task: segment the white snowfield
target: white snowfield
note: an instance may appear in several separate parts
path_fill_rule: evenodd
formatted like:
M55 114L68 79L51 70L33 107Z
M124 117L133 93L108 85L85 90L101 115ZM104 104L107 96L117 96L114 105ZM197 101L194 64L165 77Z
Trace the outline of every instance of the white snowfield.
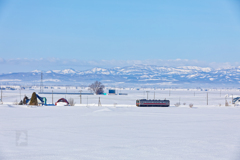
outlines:
M61 159L106 160L130 160L134 159L139 160L154 159L191 160L211 160L215 159L224 160L240 160L240 107L195 107L191 108L187 107L146 108L134 107L96 107L74 106L54 106L30 107L15 105L0 105L0 160L36 160L40 159L49 160Z
M180 91L156 91L156 96L170 99L171 103L170 107L149 108L145 107L136 107L134 104L136 99L148 96L144 91L129 91L127 96L101 96L101 107L97 103L100 96L93 96L83 97L82 104L78 104L74 106L35 106L13 105L14 100L20 97L18 91L3 91L3 105L0 105L0 160L70 160L115 160L240 160L240 106L224 106L225 99L231 102L231 96L224 96L227 94L237 96L239 91L221 91L221 97L218 91L209 92L209 105L206 105L206 92ZM79 103L79 96L67 95L67 99L71 97ZM54 103L59 98L64 97L64 95L54 95ZM32 90L20 92L22 95L27 94L28 97ZM174 104L180 100L182 105L175 107ZM48 98L48 102L51 102L51 95L43 95ZM153 90L149 94L149 98L153 98ZM194 103L193 108L189 108L189 103ZM183 101L188 104L183 106Z

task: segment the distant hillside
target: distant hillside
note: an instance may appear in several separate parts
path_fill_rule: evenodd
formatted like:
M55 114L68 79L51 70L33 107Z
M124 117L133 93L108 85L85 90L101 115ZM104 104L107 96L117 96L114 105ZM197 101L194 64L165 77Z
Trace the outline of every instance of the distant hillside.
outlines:
M206 68L194 66L168 67L159 66L151 65L135 65L131 66L111 68L94 68L90 70L81 71L77 71L73 69L57 70L43 71L43 80L44 84L53 84L62 85L66 84L77 85L86 85L96 80L98 80L108 85L117 86L150 86L154 87L163 86L193 86L198 87L207 85L208 86L219 86L217 87L226 86L231 86L238 87L240 83L240 66L226 69L220 69ZM0 76L0 82L3 84L22 84L26 83L31 84L36 84L40 83L41 75L41 71L36 70L31 72L25 72L2 74Z

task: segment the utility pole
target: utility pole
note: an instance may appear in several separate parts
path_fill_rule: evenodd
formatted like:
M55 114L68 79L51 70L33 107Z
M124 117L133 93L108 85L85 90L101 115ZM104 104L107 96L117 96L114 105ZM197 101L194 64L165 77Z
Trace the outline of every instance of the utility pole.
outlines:
M53 89L52 91L52 105L53 103Z
M145 91L147 92L147 101L148 99L148 95L149 91Z
M221 89L220 91L220 98L221 96Z
M195 91L194 93L194 98L195 96Z
M98 106L102 106L100 100L100 96L99 99Z
M155 99L155 90L154 92L154 101Z
M88 95L87 97L87 107L88 105Z
M233 93L232 95L232 105L233 103Z
M207 106L208 104L208 91L207 93Z
M169 91L169 97L170 95L170 89Z
M81 94L82 90L80 90L80 104L82 104L82 99Z
M21 85L20 87L20 102L21 100Z
M225 96L225 106L227 106L227 96Z
M1 103L2 101L2 85L1 87Z
M41 71L41 77L40 88L40 92L43 92L43 73Z
M82 104L82 98L80 93L80 104Z
M66 88L66 89L65 100L66 98L67 90L67 86Z

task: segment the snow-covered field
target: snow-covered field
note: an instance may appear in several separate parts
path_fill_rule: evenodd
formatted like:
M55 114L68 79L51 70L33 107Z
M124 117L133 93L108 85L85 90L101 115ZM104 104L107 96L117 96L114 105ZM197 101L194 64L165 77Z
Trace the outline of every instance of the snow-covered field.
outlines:
M117 90L117 93L126 93L129 95L82 95L82 106L97 106L100 98L101 105L111 106L115 105L116 106L121 105L136 106L136 99L155 99L169 99L172 106L177 103L186 104L187 107L191 102L195 106L201 105L220 106L224 106L226 99L230 105L233 97L240 97L240 89L224 89L220 90L214 89L208 89L208 91L203 90L199 89L161 89L153 90L155 89L126 90L120 89L122 90ZM28 90L2 90L2 98L3 104L14 104L19 101L23 99L24 95L28 96L30 98L33 92L38 93L40 89L32 90L26 89ZM47 103L54 104L58 99L63 98L70 99L70 98L74 99L76 105L80 105L80 96L76 95L62 94L63 95L55 94L52 97L52 94L41 94L40 96L47 98ZM79 93L80 95L79 89L63 89L55 89L53 92L70 93ZM80 89L83 93L89 92L89 90L85 89ZM52 92L50 89L45 89L44 92ZM107 92L107 90L104 91Z
M147 94L143 90L123 91L129 94L126 96L100 96L102 106L97 106L99 98L99 96L83 96L82 103L84 104L79 104L79 96L75 95L66 95L66 98L73 98L77 104L74 106L52 106L30 107L11 104L17 99L19 102L20 98L19 91L3 91L3 105L0 105L0 159L23 160L42 159L46 160L51 159L81 159L88 160L97 159L101 160L144 159L160 159L185 160L189 159L200 160L216 159L223 160L240 160L240 106L224 106L225 100L225 95L229 95L226 99L230 102L232 93L234 97L238 96L239 90L232 91L228 90L222 91L208 91L208 97L209 105L206 105L207 100L205 91L191 91L182 90L169 92L161 90L155 92L155 99L170 99L171 103L171 107L153 108L135 107L135 100L139 98L147 98ZM25 90L21 92L21 98L25 94L30 97L33 90ZM154 89L148 93L149 98L153 99L154 95ZM65 95L54 95L54 103L58 98L65 97ZM42 95L47 97L50 104L52 100L52 95ZM174 106L179 100L181 104L186 103L186 105ZM188 103L194 103L193 109L188 106Z

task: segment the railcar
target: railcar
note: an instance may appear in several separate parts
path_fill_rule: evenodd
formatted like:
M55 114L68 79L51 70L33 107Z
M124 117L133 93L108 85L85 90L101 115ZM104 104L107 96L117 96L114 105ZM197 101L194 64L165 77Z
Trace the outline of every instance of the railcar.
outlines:
M136 100L136 106L141 107L169 107L170 105L170 101L168 100L154 100L140 99L141 100Z

